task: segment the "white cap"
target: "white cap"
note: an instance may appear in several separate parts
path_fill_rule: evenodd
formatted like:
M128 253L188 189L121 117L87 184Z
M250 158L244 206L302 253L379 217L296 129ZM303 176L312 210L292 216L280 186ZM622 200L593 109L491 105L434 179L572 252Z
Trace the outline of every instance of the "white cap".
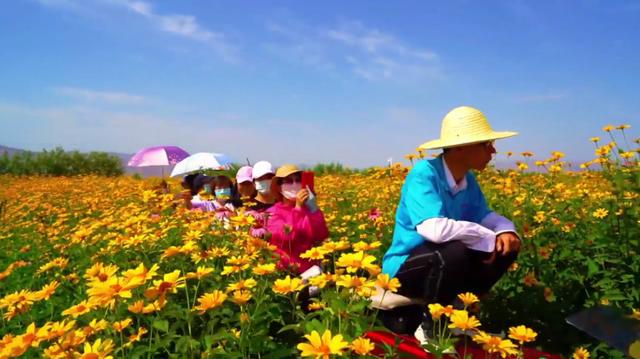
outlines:
M252 174L254 179L261 177L266 174L275 174L273 167L271 163L267 161L257 161L253 166Z

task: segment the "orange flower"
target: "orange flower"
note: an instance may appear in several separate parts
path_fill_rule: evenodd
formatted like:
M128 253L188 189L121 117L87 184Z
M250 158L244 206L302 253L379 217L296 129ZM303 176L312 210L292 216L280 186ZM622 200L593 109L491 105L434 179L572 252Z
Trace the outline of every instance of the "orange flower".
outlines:
M85 300L76 305L73 306L63 311L62 314L64 316L71 316L74 318L76 318L81 315L91 312L94 307L94 305L89 301Z
M537 335L533 330L522 325L515 327L509 327L509 338L516 340L521 344L534 341Z
M398 279L396 278L392 278L390 279L388 274L379 274L377 277L376 281L376 285L386 291L388 290L389 291L395 293L399 289L401 285Z
M201 312L198 314L203 314L207 311L215 308L220 306L227 299L227 295L223 292L219 290L216 290L210 293L207 293L198 298L199 305L193 307L193 310L198 310Z
M131 325L132 321L131 317L123 320L112 323L112 327L118 332L120 332L127 328L127 327Z
M351 343L350 347L352 351L359 355L366 355L370 353L375 347L375 346L368 338L364 338L360 337L356 339Z
M233 295L231 300L236 304L241 305L246 304L251 298L251 292L247 290L237 290L233 292Z
M288 274L287 277L283 279L276 280L272 288L272 290L276 293L285 295L294 292L301 290L304 286L300 278L291 278Z

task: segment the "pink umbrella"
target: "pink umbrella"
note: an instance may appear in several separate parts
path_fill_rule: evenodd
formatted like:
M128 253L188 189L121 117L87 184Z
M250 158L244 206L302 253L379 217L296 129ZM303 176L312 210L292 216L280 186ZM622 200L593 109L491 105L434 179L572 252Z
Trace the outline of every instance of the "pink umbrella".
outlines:
M150 147L139 150L128 162L128 166L135 167L160 166L167 166L174 165L189 156L189 153L188 153L179 147L175 146L158 146L154 147Z

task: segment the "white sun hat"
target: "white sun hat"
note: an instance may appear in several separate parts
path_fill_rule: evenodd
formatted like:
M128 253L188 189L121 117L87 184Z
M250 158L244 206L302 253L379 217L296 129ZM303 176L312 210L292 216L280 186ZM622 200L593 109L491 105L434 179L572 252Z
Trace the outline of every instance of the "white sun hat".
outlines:
M475 108L467 106L461 106L452 110L446 115L442 121L440 138L423 143L417 148L425 150L454 147L490 141L514 136L518 134L517 132L505 131L493 131L484 114L479 110Z
M260 178L266 174L275 174L275 172L271 163L267 161L257 161L253 166L252 172L253 178L254 179Z

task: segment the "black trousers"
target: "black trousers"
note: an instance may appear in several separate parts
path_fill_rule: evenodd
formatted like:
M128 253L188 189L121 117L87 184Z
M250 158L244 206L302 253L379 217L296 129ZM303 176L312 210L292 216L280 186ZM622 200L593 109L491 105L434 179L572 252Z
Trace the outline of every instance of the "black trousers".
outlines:
M470 292L480 295L488 292L491 288L504 274L517 257L518 253L511 253L505 256L498 254L493 262L489 264L483 263L491 254L468 249L461 241L451 241L440 244L425 242L413 250L396 275L401 284L398 294L413 298L420 298L429 303L451 304L459 293ZM423 306L409 306L395 309L382 314L383 323L393 331L405 334L412 334L420 323L425 309Z

